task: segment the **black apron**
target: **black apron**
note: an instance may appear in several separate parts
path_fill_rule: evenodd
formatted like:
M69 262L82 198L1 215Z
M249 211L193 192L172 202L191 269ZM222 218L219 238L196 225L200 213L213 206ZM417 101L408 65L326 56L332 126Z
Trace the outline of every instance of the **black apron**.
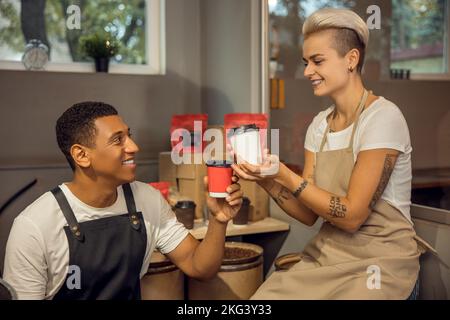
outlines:
M128 210L127 214L109 217L78 223L72 210L62 190L58 186L51 191L55 197L68 223L64 228L67 237L69 248L69 270L63 285L54 297L53 300L76 300L97 299L101 300L118 299L140 299L140 274L145 254L147 242L147 235L142 213L136 211L135 203L132 191L129 183L122 186Z

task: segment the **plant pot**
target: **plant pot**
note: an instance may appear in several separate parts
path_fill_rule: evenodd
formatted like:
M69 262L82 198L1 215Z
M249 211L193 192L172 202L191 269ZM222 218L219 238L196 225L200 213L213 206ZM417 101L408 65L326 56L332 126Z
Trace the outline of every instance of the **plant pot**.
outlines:
M109 67L109 61L110 59L106 57L98 57L100 58L95 58L95 63L96 71L99 72L106 72L107 74Z

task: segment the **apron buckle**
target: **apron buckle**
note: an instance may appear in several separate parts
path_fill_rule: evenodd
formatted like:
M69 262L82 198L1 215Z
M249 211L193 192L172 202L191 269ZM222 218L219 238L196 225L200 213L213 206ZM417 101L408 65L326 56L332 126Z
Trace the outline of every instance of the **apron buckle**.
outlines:
M136 230L139 230L141 224L140 221L138 214L141 212L136 212L134 213L130 213L130 220L132 228Z
M82 242L84 239L84 235L81 231L79 226L77 225L73 225L75 226L70 226L70 229L74 237L78 240Z

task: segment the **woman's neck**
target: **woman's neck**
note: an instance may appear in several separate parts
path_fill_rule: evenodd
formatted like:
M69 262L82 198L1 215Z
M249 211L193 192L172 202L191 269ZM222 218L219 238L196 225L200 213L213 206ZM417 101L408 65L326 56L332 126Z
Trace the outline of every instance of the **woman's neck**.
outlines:
M360 77L355 77L350 80L348 84L340 90L331 96L336 108L334 116L344 123L348 123L352 122L357 109L363 96L364 90L364 86Z

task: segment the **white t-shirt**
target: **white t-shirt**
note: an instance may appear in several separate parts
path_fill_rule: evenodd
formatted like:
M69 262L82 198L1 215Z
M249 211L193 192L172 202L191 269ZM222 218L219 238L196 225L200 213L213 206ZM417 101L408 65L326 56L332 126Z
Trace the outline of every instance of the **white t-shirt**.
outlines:
M380 197L396 208L412 223L410 215L412 174L411 169L411 155L412 149L410 139L409 130L405 119L399 108L393 103L382 97L380 97L362 112L356 129L353 146L354 160L356 161L359 151L384 148L394 149L400 151L396 164L384 192ZM305 149L315 153L319 151L323 136L327 127L327 117L334 109L333 105L327 109L319 113L313 120L308 129L305 141ZM327 143L325 143L323 151L343 149L349 146L351 136L354 125L352 124L344 130L327 134Z
M69 250L68 241L63 228L68 224L55 198L51 192L46 192L18 215L14 221L7 243L4 268L4 278L17 292L19 299L51 299L63 285L69 266ZM188 230L178 221L170 206L156 189L144 183L136 181L130 184L135 201L137 211L142 212L147 234L147 245L140 276L144 276L148 270L152 252L156 248L165 254L174 250L188 234ZM96 208L89 206L78 199L64 183L60 185L79 223L127 213L127 209L122 187L117 188L118 195L116 202L108 208ZM111 242L111 251L115 245Z

